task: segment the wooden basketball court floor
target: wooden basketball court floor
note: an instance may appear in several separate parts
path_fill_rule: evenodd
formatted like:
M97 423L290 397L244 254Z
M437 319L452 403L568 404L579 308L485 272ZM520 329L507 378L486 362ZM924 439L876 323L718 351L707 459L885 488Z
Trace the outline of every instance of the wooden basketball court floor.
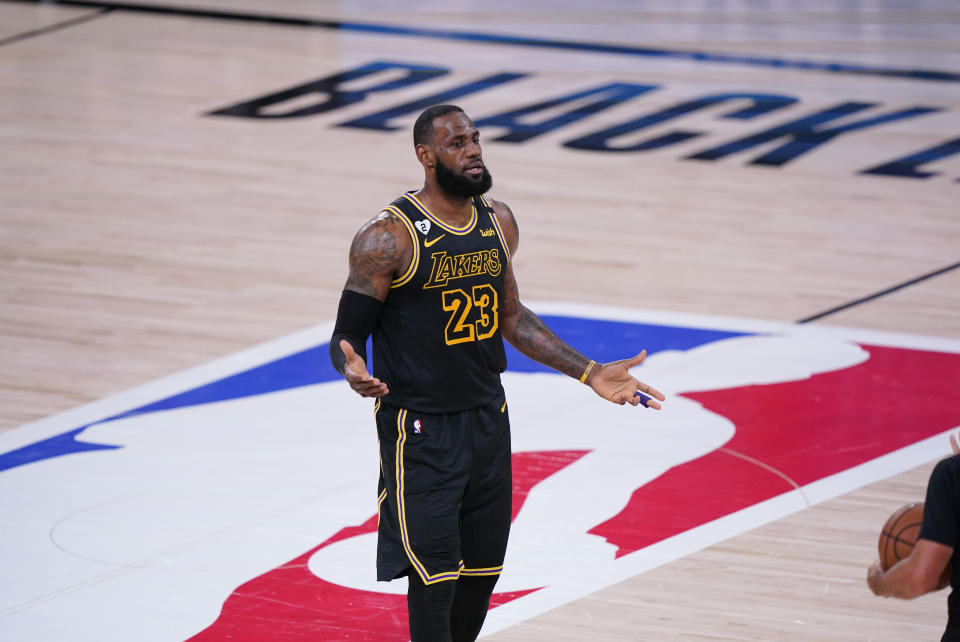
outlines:
M6 2L0 8L0 453L23 446L31 424L333 318L346 271L346 249L359 224L422 177L410 147L410 125L424 102L458 102L481 124L485 159L494 176L493 196L512 205L523 238L514 268L525 299L929 336L946 353L960 350L960 7L948 0L831 2L501 2L377 2L210 0L136 2ZM946 591L908 602L876 599L863 581L881 523L896 506L921 498L935 455L926 463L726 540L489 635L489 640L938 640L945 620ZM77 639L96 639L98 620L66 612ZM923 408L929 399L900 398L893 390L889 405ZM2 522L13 529L18 520L8 488ZM30 545L0 553L8 568ZM7 598L5 620L23 610Z

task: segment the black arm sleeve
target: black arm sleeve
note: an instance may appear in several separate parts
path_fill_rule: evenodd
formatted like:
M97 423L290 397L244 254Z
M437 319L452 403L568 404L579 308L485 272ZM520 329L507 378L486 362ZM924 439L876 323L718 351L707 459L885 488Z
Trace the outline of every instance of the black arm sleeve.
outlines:
M366 341L375 326L383 303L374 297L349 290L344 290L340 299L335 327L329 345L331 361L334 367L339 373L343 374L346 358L340 346L340 341L345 339L350 343L356 353L367 363L366 346Z

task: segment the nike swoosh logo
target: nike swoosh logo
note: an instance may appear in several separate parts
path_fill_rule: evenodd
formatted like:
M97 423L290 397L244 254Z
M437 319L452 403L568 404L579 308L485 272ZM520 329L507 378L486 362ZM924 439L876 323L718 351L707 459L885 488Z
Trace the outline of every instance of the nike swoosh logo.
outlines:
M427 248L431 247L433 245L441 239L445 237L445 234L441 234L441 235L431 240L425 240L424 243L424 247Z

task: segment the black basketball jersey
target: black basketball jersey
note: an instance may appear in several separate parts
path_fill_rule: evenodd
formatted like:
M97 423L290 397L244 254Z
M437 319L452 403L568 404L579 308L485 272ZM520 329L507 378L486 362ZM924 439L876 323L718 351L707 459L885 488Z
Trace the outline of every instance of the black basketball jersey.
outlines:
M388 384L390 392L382 401L394 406L434 413L455 412L481 406L500 391L500 375L507 367L500 327L500 307L503 295L504 272L510 259L508 246L490 203L481 196L475 197L470 221L462 228L453 227L433 215L412 192L407 192L383 210L396 215L407 227L413 242L413 257L407 271L393 282L373 332L373 375Z
M948 627L953 633L943 639L952 639L960 635L960 455L954 455L938 462L930 476L926 492L922 524L918 537L941 543L954 549L949 565L951 569L951 592L948 598Z

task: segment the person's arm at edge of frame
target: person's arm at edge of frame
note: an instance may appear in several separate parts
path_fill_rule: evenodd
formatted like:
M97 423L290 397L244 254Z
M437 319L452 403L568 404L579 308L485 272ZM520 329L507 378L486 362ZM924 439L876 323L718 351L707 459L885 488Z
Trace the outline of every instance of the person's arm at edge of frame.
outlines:
M520 302L518 289L511 265L519 244L519 233L517 224L512 212L506 204L499 201L491 200L499 223L508 244L511 260L504 268L504 300L501 306L501 328L504 338L524 355L588 385L600 396L614 403L640 405L643 400L633 393L640 391L651 397L644 405L657 410L661 408L659 401L665 400L664 395L650 386L637 380L629 374L629 369L643 362L646 356L645 350L633 358L606 363L596 363L584 356L557 336L540 318Z
M868 569L867 582L874 594L886 597L896 597L904 599L912 599L930 592L946 588L950 583L950 574L946 573L954 548L944 544L921 538L917 542L910 556L893 565L890 569L884 572L879 561L875 561ZM949 440L954 455L960 454L960 445L952 433Z
M354 238L349 252L349 274L339 303L337 318L329 346L331 361L335 369L342 374L355 392L363 397L381 397L389 393L388 385L371 375L367 368L366 341L376 323L381 307L387 296L394 276L404 270L411 260L412 241L406 228L393 213L383 212L362 227Z
M912 599L933 591L939 590L949 585L949 576L944 573L953 554L953 547L925 539L919 539L909 557L902 559L885 572L882 568L879 561L875 561L868 569L867 583L874 594L886 597L895 597L905 599Z

